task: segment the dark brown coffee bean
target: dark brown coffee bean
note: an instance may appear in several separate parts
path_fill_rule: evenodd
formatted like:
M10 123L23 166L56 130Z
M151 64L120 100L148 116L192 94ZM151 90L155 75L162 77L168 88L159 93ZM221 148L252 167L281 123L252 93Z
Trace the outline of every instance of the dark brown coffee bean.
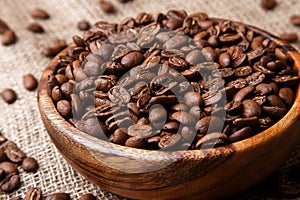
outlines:
M234 101L226 103L225 108L226 112L231 115L239 115L242 111L242 103L239 101Z
M201 107L203 103L203 100L200 94L196 92L188 92L184 95L183 99L186 105L190 107L195 106L199 106Z
M85 20L82 20L78 22L77 27L79 30L84 31L91 29L89 28L91 27L89 22Z
M251 76L246 77L246 82L247 80L248 85L253 86L260 84L265 78L266 77L265 74L264 74L260 72L256 72L250 75Z
M226 143L227 141L227 136L225 134L218 132L214 132L207 134L202 137L197 141L196 146L195 144L196 149L203 148L213 148L214 146L218 146Z
M95 80L95 84L98 90L99 89L101 91L106 92L113 87L116 83L117 82L116 79L110 76L104 75L103 75L99 77Z
M247 127L241 128L241 129L234 132L228 137L228 141L232 143L235 142L240 141L247 138L251 136L252 130L252 128L248 126Z
M185 125L190 125L194 123L195 121L195 120L194 116L186 112L174 112L176 113L172 113L170 117L171 120L174 120Z
M135 125L129 126L128 129L128 135L131 136L137 137L140 138L147 138L151 136L152 134L152 127L148 125L144 125L136 124Z
M28 75L24 75L23 78L23 84L26 89L30 91L31 91L35 90L38 86L38 82L36 78L31 74L26 74Z
M68 79L65 75L61 74L56 74L55 77L58 83L61 85L66 82L68 81Z
M166 120L167 116L167 111L162 107L156 107L152 109L151 109L149 114L149 118L150 122L164 122Z
M1 93L1 96L4 101L9 104L10 104L14 103L17 99L17 95L13 89L8 88L4 89Z
M241 37L239 34L226 33L222 35L219 37L220 42L224 44L229 44L239 41Z
M186 55L185 59L188 63L192 65L196 65L201 62L203 58L202 57L202 52L199 50L195 50L191 51Z
M105 13L109 14L114 13L116 12L116 8L115 7L111 2L104 0L100 0L99 3L101 8Z
M122 58L121 63L125 68L131 68L138 65L143 63L144 59L144 57L142 53L140 52L132 52L126 55Z
M260 3L260 4L263 9L270 10L276 7L277 5L277 1L275 0L261 0Z
M94 195L90 194L85 194L81 196L78 200L96 200L96 197Z
M244 88L243 88L237 92L234 96L232 100L235 102L239 102L243 101L243 99L253 91L254 91L255 87L253 86L248 86Z
M125 146L129 147L138 148L144 148L146 145L147 144L147 140L143 139L145 138L135 137L131 137L127 139L125 143Z
M20 184L20 179L19 175L8 175L5 179L1 186L1 190L6 193L10 193L18 188L19 188Z
M292 24L296 26L300 26L300 15L294 15L290 17L290 20Z
M72 111L71 105L69 101L65 100L61 100L57 102L57 109L60 114L64 117L69 117L71 115Z
M180 148L179 144L181 143L181 139L182 139L180 135L178 134L169 134L171 133L164 135L160 140L158 144L159 148L163 149L164 150L175 150Z
M230 81L227 85L228 87L232 87L238 89L244 88L247 84L247 83L246 79L242 78L239 78L233 81Z
M85 48L86 46L86 45L83 39L77 35L74 35L72 38L72 39L74 43L77 47L81 47Z
M222 67L227 67L231 64L231 60L230 56L227 52L223 52L225 53L220 54L219 58L219 62Z
M24 171L27 172L35 172L39 167L38 163L35 159L31 157L29 157L25 158L22 162L22 165L21 165Z
M163 126L162 130L166 131L167 132L177 132L179 127L179 124L176 122L168 122Z
M275 95L269 95L267 98L269 105L274 106L275 106L286 109L286 107L282 100L277 96Z
M289 59L287 52L283 49L281 48L276 48L275 51L275 56L279 59L283 61L288 61ZM277 72L278 71L282 70L280 68L278 69L276 68ZM267 64L267 67L271 70L273 70L269 68ZM269 61L268 65L270 63Z
M298 37L299 38L297 33L295 32L286 32L288 33L284 33L280 34L280 39L281 39L290 43L296 43L298 41Z
M253 70L252 67L248 66L242 66L244 67L240 67L234 70L234 72L235 76L240 77L245 77L251 74Z
M251 43L251 47L252 49L256 49L260 46L261 46L263 41L264 41L265 38L261 36L258 36L254 37Z
M210 47L204 47L201 51L202 54L207 61L215 61L217 57L217 55L215 51Z
M254 117L238 118L233 120L233 125L237 126L238 127L244 127L246 126L255 127L259 125L259 118L255 116Z
M180 49L180 47L184 46L188 41L188 37L181 35L175 35L175 36L171 38L164 43L163 48L167 50L172 49Z
M247 99L242 102L243 106L243 116L245 117L249 117L260 116L261 114L261 107L253 100L251 99Z
M150 123L148 118L143 117L139 119L137 123L137 124L148 125Z
M71 198L69 194L67 193L54 193L47 195L45 199L46 200L71 200Z
M49 15L44 9L40 8L36 8L30 11L30 16L37 19L48 19L50 16Z
M17 37L14 31L9 29L10 30L7 30L3 33L1 41L2 45L6 46L11 45L17 42Z
M282 76L275 76L272 80L278 85L284 87L292 87L296 85L298 83L299 79L297 76L289 75L284 75Z
M6 162L1 162L0 165L0 169L2 169L5 173L6 174L17 174L19 173L17 168L16 165L11 162L4 161Z
M229 78L227 79L231 78L234 73L234 70L233 72L232 68L220 68L222 69L217 69L212 71L212 76L215 77L220 77L224 79Z
M279 119L285 115L287 111L287 109L285 108L280 107L276 106L263 106L262 109L263 113L268 116Z
M62 84L60 88L63 93L65 96L66 97L69 99L72 98L69 96L73 93L74 85L72 82L68 81L68 82ZM82 83L78 83L77 85L77 89L81 90L81 88L82 90L81 85L84 85L84 84L82 84L83 82ZM84 82L84 83L85 83L89 80L87 79L85 79ZM87 85L89 86L89 83L86 84Z
M181 135L183 139L187 142L192 142L194 139L196 135L196 131L191 128L192 127L185 126L183 127L182 127L181 131Z
M279 96L284 102L285 103L290 106L293 104L295 97L295 95L292 89L290 88L284 87L279 90L279 94L278 94Z
M187 112L188 111L188 107L186 105L182 104L178 104L180 103L173 105L171 108L172 111L178 111Z
M19 148L18 148L16 144L12 142L9 142L5 150L6 155L9 160L15 163L19 163L23 161L26 157L26 154Z
M275 92L274 89L271 84L262 83L258 85L255 88L255 93L259 95L266 95L271 94Z
M187 61L179 56L174 56L169 58L169 62L172 68L173 68L178 71L182 71L187 69L188 65Z
M58 101L62 99L63 97L63 93L60 88L59 86L55 86L52 90L51 92L51 96L54 101Z
M207 116L199 120L198 121L195 126L195 129L199 131L197 132L200 134L206 134L212 132L216 132L221 131L222 128L224 124L224 121L220 118L216 116Z
M129 138L128 133L127 135L127 130L124 128L119 128L110 136L109 140L114 143L116 144L125 145L126 140Z
M38 23L36 22L29 24L27 27L28 30L35 33L43 33L44 31L43 27Z
M42 200L43 196L42 198L42 192L40 188L39 187L35 188L34 187L30 187L27 191L26 193L25 200Z

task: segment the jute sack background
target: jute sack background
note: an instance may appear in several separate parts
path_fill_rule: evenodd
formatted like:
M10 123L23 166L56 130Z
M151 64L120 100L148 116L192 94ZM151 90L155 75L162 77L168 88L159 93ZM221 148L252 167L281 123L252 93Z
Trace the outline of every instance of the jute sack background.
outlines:
M10 195L0 194L0 200L19 195L24 197L28 187L41 187L45 195L56 192L69 192L74 199L85 193L92 193L100 199L123 199L91 183L76 172L72 168L62 157L51 142L48 136L40 117L37 105L37 96L36 91L32 92L26 91L22 84L22 75L31 73L39 78L50 60L41 55L41 50L45 47L52 45L52 41L56 38L66 39L69 44L73 34L82 35L76 26L79 21L84 19L94 23L99 20L117 22L126 17L135 17L140 11L151 12L165 12L170 9L185 9L188 13L197 12L206 12L211 16L240 21L257 26L277 35L284 32L297 32L300 36L300 29L290 24L289 19L292 14L300 14L300 0L278 0L278 5L273 11L266 11L261 8L258 0L183 0L137 0L122 5L116 0L110 0L117 7L117 13L109 15L104 13L99 6L98 0L81 1L77 0L60 1L56 0L0 0L0 18L7 22L16 33L19 39L16 44L8 47L0 46L0 91L6 88L12 88L18 93L18 99L13 105L8 105L0 99L0 132L9 139L15 141L20 148L25 151L27 155L36 158L40 165L40 169L35 173L23 173L21 169L21 175L22 185L20 189ZM253 188L235 197L237 199L270 199L275 196L270 191ZM291 154L291 156L279 169L283 174L288 172L290 166L300 163L300 145L297 150ZM36 7L44 8L51 16L49 20L35 20L29 16L29 11ZM28 24L35 21L39 22L44 28L46 32L42 34L34 34L25 29ZM294 47L300 49L299 41ZM281 181L289 181L285 179Z

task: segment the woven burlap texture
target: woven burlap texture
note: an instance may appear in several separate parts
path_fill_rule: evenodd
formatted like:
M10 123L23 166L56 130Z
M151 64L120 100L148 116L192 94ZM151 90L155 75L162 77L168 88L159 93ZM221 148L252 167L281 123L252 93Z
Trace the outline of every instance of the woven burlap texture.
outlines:
M0 131L7 138L16 142L19 147L25 151L27 155L36 158L40 165L40 169L35 173L24 173L20 168L22 184L21 188L10 195L0 194L0 200L19 195L24 197L28 187L41 187L45 195L56 192L69 192L74 199L85 193L92 193L100 199L123 199L91 183L75 171L71 167L62 157L49 138L40 117L37 105L37 96L36 91L30 92L24 89L22 82L22 75L31 73L39 78L50 60L41 55L41 50L45 47L50 46L55 38L66 39L69 44L73 34L83 35L77 28L77 23L84 19L92 23L102 20L117 22L126 17L135 16L140 12L165 12L170 9L185 9L188 13L197 12L207 12L210 16L230 19L254 25L272 32L277 35L287 31L300 33L300 28L294 27L289 21L290 16L294 14L300 14L300 0L278 0L278 6L272 11L266 11L261 8L258 0L183 0L136 0L122 5L116 0L110 0L117 7L117 13L109 15L104 13L100 8L98 0L81 1L77 0L60 1L56 0L28 0L24 1L14 0L0 0L0 18L7 22L12 29L16 31L18 42L14 45L6 47L0 45L0 91L6 88L12 88L18 93L18 99L14 104L8 105L0 99ZM29 16L29 11L36 7L44 8L52 17L48 20L36 20ZM45 29L45 34L35 34L27 30L26 26L32 22L39 22ZM298 148L281 168L283 171L293 164L300 162L300 148ZM299 49L299 43L294 46Z

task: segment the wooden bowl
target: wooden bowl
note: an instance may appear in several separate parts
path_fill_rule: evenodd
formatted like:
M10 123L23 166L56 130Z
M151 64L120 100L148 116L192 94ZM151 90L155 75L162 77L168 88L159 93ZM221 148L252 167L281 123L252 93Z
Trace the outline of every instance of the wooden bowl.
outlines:
M126 197L139 199L216 199L239 192L257 183L273 172L289 155L300 141L300 135L299 131L300 125L300 87L298 86L295 102L287 114L273 126L262 132L250 138L221 147L204 150L192 150L171 152L153 151L130 148L113 144L93 137L72 126L58 113L50 96L47 81L48 75L53 74L58 64L58 56L66 54L67 48L52 60L41 77L38 94L38 103L42 119L53 142L64 157L76 170L92 182L112 192ZM294 68L300 77L300 54L290 46L271 34L251 26L247 27L262 35L275 41L279 46L283 46L294 61Z

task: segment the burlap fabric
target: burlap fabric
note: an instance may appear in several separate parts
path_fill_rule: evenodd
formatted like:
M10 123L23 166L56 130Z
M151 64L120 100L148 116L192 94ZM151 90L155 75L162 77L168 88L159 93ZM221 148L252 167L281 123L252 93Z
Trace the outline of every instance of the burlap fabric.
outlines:
M50 140L40 117L37 105L37 96L36 91L32 92L26 91L22 84L22 75L32 72L37 78L41 76L43 69L47 66L49 59L41 56L41 50L45 47L50 45L54 38L65 38L70 44L72 35L81 33L76 26L80 20L85 19L93 23L99 20L105 20L117 22L126 17L135 16L141 11L152 12L160 11L165 12L172 8L186 9L189 13L199 11L206 12L211 16L240 21L260 27L276 34L282 33L287 31L300 33L300 28L294 27L289 21L290 16L294 14L300 14L300 0L278 0L278 6L272 11L266 11L261 8L258 0L164 0L138 0L125 4L121 4L116 0L111 0L117 8L117 13L112 15L104 14L100 8L97 0L80 1L76 0L61 1L57 0L28 0L24 1L14 0L0 0L0 18L9 23L10 27L15 30L19 39L16 44L8 47L0 46L0 91L5 88L12 88L18 93L18 99L13 105L8 105L0 100L0 130L7 138L16 142L28 155L36 158L41 166L37 173L22 173L21 168L21 175L22 185L20 189L10 195L0 194L0 200L19 195L24 197L28 187L41 187L45 195L51 193L63 191L70 193L74 200L84 193L92 193L100 199L123 199L91 183L76 172L72 168L62 157ZM279 198L273 192L277 187L265 187L263 183L232 198L239 199L274 199ZM300 146L278 170L283 183L289 182L288 175L290 167L296 164L300 164ZM29 11L37 6L46 9L51 16L50 20L35 20L29 16ZM28 24L35 21L39 21L47 32L43 34L34 34L25 29ZM300 49L299 41L294 47ZM298 179L298 189L300 184Z

